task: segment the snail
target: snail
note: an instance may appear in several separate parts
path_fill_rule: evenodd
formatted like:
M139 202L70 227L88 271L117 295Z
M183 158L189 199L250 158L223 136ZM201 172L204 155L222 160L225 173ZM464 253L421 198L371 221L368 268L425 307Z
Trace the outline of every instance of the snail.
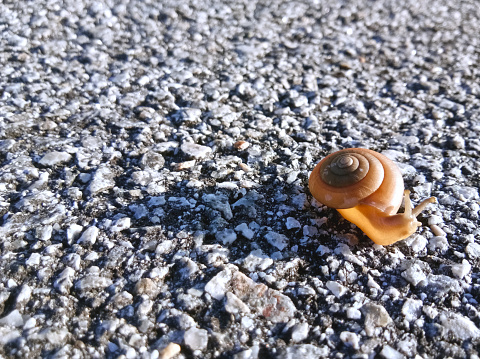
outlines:
M329 155L317 164L309 178L309 188L311 193L316 200L329 207L335 208L344 218L356 225L375 243L383 245L388 245L406 238L415 232L421 224L416 218L426 207L430 203L436 202L435 197L431 197L421 202L417 207L413 208L410 199L410 190L404 190L404 183L399 168L388 158L374 151L361 148L352 148L338 151ZM404 213L397 213L404 197L405 209Z

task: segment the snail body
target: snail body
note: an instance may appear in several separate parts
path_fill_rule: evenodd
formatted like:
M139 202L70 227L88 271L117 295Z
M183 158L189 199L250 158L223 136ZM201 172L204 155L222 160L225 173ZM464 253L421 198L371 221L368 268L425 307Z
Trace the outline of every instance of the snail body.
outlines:
M415 232L421 224L416 218L425 208L430 203L435 202L435 198L431 197L423 201L416 207L412 208L408 190L404 190L404 182L399 169L390 159L374 151L361 148L352 148L335 152L326 157L316 165L309 178L309 189L316 200L329 207L335 208L346 219L356 225L371 239L377 244L388 245L406 238ZM405 208L404 213L397 213L404 198Z

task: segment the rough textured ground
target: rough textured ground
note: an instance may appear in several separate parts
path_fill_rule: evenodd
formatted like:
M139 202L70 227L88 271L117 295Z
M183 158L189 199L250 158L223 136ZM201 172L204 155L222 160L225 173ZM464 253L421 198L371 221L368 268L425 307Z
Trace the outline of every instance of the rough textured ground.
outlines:
M479 228L480 142L480 8L475 1L230 1L51 1L2 2L0 13L0 357L97 358L319 358L478 358L480 335L480 232ZM318 160L336 149L363 146L383 153L398 163L415 203L433 194L439 200L419 217L424 225L411 238L387 247L377 246L336 212L313 201L307 187L308 175Z

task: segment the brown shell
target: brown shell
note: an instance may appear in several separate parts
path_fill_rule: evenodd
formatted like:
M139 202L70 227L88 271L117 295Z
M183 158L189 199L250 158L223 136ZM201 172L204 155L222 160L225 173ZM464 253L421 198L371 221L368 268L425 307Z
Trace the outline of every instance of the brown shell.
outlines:
M386 157L374 151L361 148L352 148L338 151L329 155L317 164L309 177L309 188L315 199L329 207L340 209L351 208L361 203L368 204L386 212L396 213L401 203L404 189L402 176L397 166Z

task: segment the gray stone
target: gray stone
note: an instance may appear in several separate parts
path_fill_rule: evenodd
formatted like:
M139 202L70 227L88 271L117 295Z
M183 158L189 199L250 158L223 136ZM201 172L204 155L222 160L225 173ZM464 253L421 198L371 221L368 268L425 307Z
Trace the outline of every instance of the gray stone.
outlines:
M451 313L445 312L440 316L439 320L443 327L447 330L449 334L458 339L463 340L476 339L480 338L480 331L473 322L469 319L459 314L455 313Z
M382 357L386 359L405 359L405 356L395 349L388 345L384 345L380 353L378 354Z
M203 195L202 199L205 204L213 209L220 211L223 215L225 219L229 220L233 218L232 210L230 205L226 196L221 194L207 194Z
M298 343L308 338L309 330L310 329L308 323L303 323L296 324L292 327L291 332L291 338L292 342L297 343Z
M75 274L75 270L74 269L70 267L66 267L58 276L54 282L53 284L54 286L60 293L64 294L68 293L69 289L72 287L73 283L73 278Z
M265 237L268 243L277 248L281 250L285 249L288 244L288 238L284 235L283 234L272 231L265 233Z
M480 258L480 244L473 242L471 243L470 243L466 246L465 251L467 253L469 257L473 259Z
M258 249L253 251L245 258L243 262L243 266L246 270L250 272L257 271L264 271L273 264L273 260L268 256L263 254L262 250Z
M187 142L186 142L181 145L181 149L185 154L191 158L198 159L202 159L208 156L208 155L212 153L212 149L210 147L196 144Z
M265 284L256 283L242 273L234 266L230 266L219 273L208 282L205 287L205 291L218 300L222 300L228 291L232 293L249 306L250 310L263 316L268 320L275 323L288 321L295 313L296 309L291 299L277 291L269 288Z
M420 316L422 311L423 303L421 300L417 300L409 298L408 297L402 308L402 313L405 317L406 320L410 322L415 320Z
M319 347L312 344L299 344L297 345L293 345L279 351L275 358L280 359L295 359L299 358L306 359L316 359L328 357L330 352L328 346L323 346Z
M326 283L326 287L338 298L340 298L347 292L347 288L344 286L334 281L329 281Z
M203 329L199 329L192 327L186 331L184 335L184 341L186 346L193 350L203 350L207 348L208 342L208 332Z
M404 278L414 286L415 286L425 279L426 277L425 273L422 270L418 265L415 264L411 266L401 274L403 278Z
M140 166L144 169L145 169L149 168L157 171L163 167L165 163L165 161L164 157L160 154L153 152L146 152L142 157L140 162Z
M120 232L124 230L129 229L131 224L131 219L128 217L123 217L119 219L118 219L111 225L110 230L111 232L115 233Z
M108 287L114 282L109 278L100 276L96 274L89 274L78 280L75 284L75 288L83 295L92 290L102 289Z
M100 166L95 172L87 189L89 194L93 196L99 193L110 189L115 186L114 175L111 169L107 166Z
M58 165L63 163L68 162L72 159L71 155L65 152L64 152L53 151L46 154L40 159L39 164L50 167Z
M230 292L226 292L225 309L228 313L234 314L243 313L250 313L250 310L248 306L240 300L237 296Z
M384 327L393 322L388 313L383 306L377 304L371 303L367 303L361 308L363 315L364 313L365 319L364 324L367 335L372 336L374 332L375 327Z
M82 244L89 244L91 245L95 244L97 237L99 233L99 229L95 226L90 226L83 232L81 236L78 240L77 243Z
M225 230L216 233L215 236L216 240L224 244L225 245L231 245L237 238L237 236L235 232L231 229L223 229Z
M22 316L18 310L14 310L9 313L1 318L0 319L0 325L14 327L23 327L24 323Z

